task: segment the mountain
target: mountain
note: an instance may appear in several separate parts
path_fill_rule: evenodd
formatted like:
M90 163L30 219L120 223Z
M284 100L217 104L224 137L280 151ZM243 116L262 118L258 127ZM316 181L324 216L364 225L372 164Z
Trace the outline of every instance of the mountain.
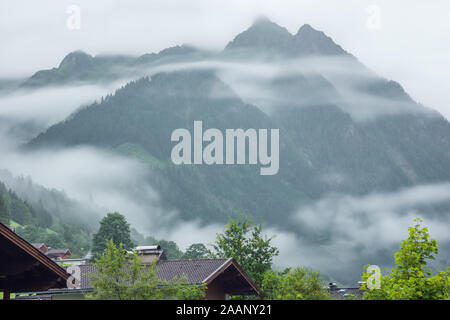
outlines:
M170 62L179 62L199 59L208 55L208 52L187 45L183 45L164 49L157 53L147 54L137 57L118 55L103 55L93 56L81 51L74 51L65 56L58 67L47 70L38 71L20 85L21 88L38 88L48 86L57 86L72 83L109 82L116 80L119 78L131 77L138 73L142 68Z
M14 177L8 171L0 170L0 203L4 201L9 217L9 225L13 226L18 234L29 242L45 242L47 246L55 248L69 247L75 257L84 255L89 251L93 227L98 221L100 210L89 205L80 203L69 198L64 194L55 190L49 190L32 182L30 178Z
M272 22L266 18L260 18L249 28L245 31L239 34L230 42L229 42L225 48L225 52L239 50L258 50L261 54L289 52L292 48L292 36L287 29L280 26Z
M417 184L446 181L450 180L450 124L442 116L415 103L398 83L375 76L367 71L348 83L356 95L363 95L367 101L358 100L341 88L341 81L330 80L319 68L317 72L294 73L274 76L265 86L263 90L270 91L278 112L266 113L256 106L248 104L220 79L215 69L199 71L192 70L161 73L132 82L96 103L80 110L65 121L53 126L28 143L27 147L32 149L59 146L92 145L114 150L122 154L137 154L151 165L159 188L167 187L178 191L166 196L168 205L182 211L184 218L202 217L208 221L223 219L232 212L243 211L270 219L274 211L290 212L300 203L317 199L330 192L361 194L383 190L392 190ZM170 160L171 144L169 138L173 130L181 128L192 130L194 120L202 120L204 128L280 128L281 146L280 173L272 177L260 177L252 166L225 168L218 166L174 166ZM261 49L273 47L274 42L294 45L310 53L349 55L326 35L305 24L294 37L285 29L263 18L231 41L223 51L244 47ZM89 64L92 59L87 56L67 56L59 67L69 69L72 63ZM352 115L365 109L376 113L370 120L359 121ZM188 195L196 199L187 205L181 201ZM180 54L186 51L190 55L191 49L181 48L172 49ZM238 191L226 193L226 188ZM352 58L352 63L361 64Z
M264 17L256 20L253 25L243 32L237 35L233 40L229 42L225 48L224 53L230 56L238 57L243 54L250 54L265 58L298 58L311 55L336 56L343 55L352 56L344 50L329 37L322 32L317 30L306 24L301 27L294 36L285 28L280 26Z
M128 65L132 60L132 58L124 56L98 56L94 57L82 51L77 51L70 53L63 59L58 67L47 70L38 71L23 83L21 85L22 88L37 88L50 85L60 85L71 82L101 81L105 81L112 78L117 77L118 74L115 68Z
M208 58L225 57L238 57L242 54L274 58L299 57L311 55L339 55L352 56L346 52L330 38L320 31L316 30L309 25L303 25L294 37L287 29L263 17L256 20L250 28L236 36L226 47L222 53L216 54L187 45L175 46L164 49L157 53L145 54L137 57L121 55L103 55L93 56L82 51L74 51L65 56L58 67L46 70L40 70L21 83L17 81L6 81L4 85L0 85L0 90L2 87L37 88L48 86L56 86L70 83L103 82L109 82L139 73L143 67L147 67L170 63L196 61Z
M361 123L352 119L350 115L337 105L325 102L300 107L288 104L279 112L269 116L256 107L244 103L212 70L162 73L130 83L100 101L81 110L65 121L55 125L28 143L27 148L34 149L83 145L93 145L125 154L137 154L152 167L152 176L148 178L162 194L167 206L180 210L183 217L189 219L200 217L206 221L224 221L228 215L243 211L274 223L280 216L273 216L274 212L292 212L299 203L317 199L330 192L364 194L372 191L391 190L416 184L446 181L450 180L450 125L442 116L406 113ZM169 139L175 128L186 128L193 132L193 120L202 120L204 128L217 128L223 131L228 128L280 128L281 146L280 172L276 176L264 177L259 175L256 168L251 166L177 166L171 163L170 156L173 145ZM316 79L305 78L300 81L288 80L303 93L314 92L315 101L335 90L324 78ZM273 86L280 95L286 97L289 86L278 79ZM278 220L277 224L289 224Z
M303 55L350 55L344 50L329 37L325 35L322 31L319 31L313 28L308 24L304 24L298 31L293 40L296 53Z
M211 63L208 68L185 68L170 72L152 72L152 76L133 81L97 102L79 110L64 121L52 126L25 145L24 150L91 145L138 160L149 168L145 178L159 194L166 211L176 210L184 220L200 220L204 223L225 222L229 216L247 213L273 227L292 232L302 243L317 249L318 254L334 258L339 253L327 251L326 247L338 238L347 238L333 229L333 221L321 221L329 227L325 232L306 224L299 224L294 215L298 210L331 194L356 197L379 193L399 192L405 188L426 184L436 184L450 181L450 123L441 115L415 102L398 82L377 76L322 32L304 24L295 35L266 19L260 19L248 29L238 35L217 55L203 55L194 50L183 47L162 51L158 57L153 54L142 56L138 62L153 66L180 61L207 61L212 57L220 62L218 67ZM192 133L195 120L203 120L203 128L232 129L280 129L280 161L278 175L260 176L258 165L174 165L170 158L174 144L169 138L175 129L186 128ZM58 68L77 77L81 76L70 66L97 64L90 56L75 56L68 59ZM450 205L448 201L443 205L432 205L416 209L446 221ZM347 264L340 272L341 279L354 279L361 266ZM355 257L363 261L364 244L354 244ZM407 215L406 207L394 214ZM364 219L363 211L356 219ZM381 257L392 256L384 252Z
M53 126L30 142L27 147L31 149L59 146L92 145L114 150L122 154L140 154L139 159L147 163L153 169L148 179L161 193L167 206L181 211L181 215L187 219L202 217L206 221L225 221L229 215L236 215L240 212L258 213L271 221L270 213L278 210L290 210L294 205L294 200L307 196L291 184L288 171L284 173L282 178L268 178L263 182L258 169L253 166L177 166L172 164L170 156L173 145L170 141L171 133L178 128L186 128L192 132L194 120L203 120L203 128L216 128L224 132L228 128L273 128L277 125L265 114L256 107L246 104L224 83L211 71L182 71L171 73L156 74L152 79L144 78L128 84L100 102L83 109L66 121ZM297 161L296 168L304 170L307 177L306 164L294 159L290 154L279 160L287 165L288 161ZM280 152L293 147L287 138L280 148ZM262 197L273 192L274 198ZM264 202L264 210L258 209Z

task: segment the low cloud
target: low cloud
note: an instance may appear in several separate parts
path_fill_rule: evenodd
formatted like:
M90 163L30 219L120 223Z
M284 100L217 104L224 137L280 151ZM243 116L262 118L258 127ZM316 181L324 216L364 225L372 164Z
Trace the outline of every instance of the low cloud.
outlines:
M404 189L390 193L374 193L360 197L347 195L329 195L311 204L301 207L292 217L293 222L297 225L299 232L297 233L274 229L266 231L270 234L277 234L274 243L282 249L280 255L275 261L279 267L286 267L296 265L301 265L319 270L327 277L344 283L348 285L355 285L361 274L363 266L367 264L374 264L388 268L393 265L393 253L398 250L401 241L408 237L408 227L413 225L414 218L421 218L429 228L431 236L440 244L440 253L436 262L431 264L437 268L445 267L449 260L450 236L448 232L450 197L450 183L423 185Z
M185 70L214 70L220 78L232 88L234 92L246 102L255 105L267 114L271 114L283 111L283 107L311 107L327 104L335 104L357 121L363 121L372 120L382 116L406 113L416 113L433 114L427 109L421 107L412 101L387 97L369 92L368 87L375 86L374 92L377 92L376 86L382 86L388 83L388 79L384 79L365 67L352 57L344 56L332 57L312 56L296 59L289 59L281 61L265 61L261 58L255 57L251 62L239 60L229 60L218 58L198 61L171 63L151 66L138 71L140 76L151 76L160 72L169 72ZM397 95L402 96L402 89L398 87ZM214 93L220 97L220 92ZM397 86L394 82L390 86Z
M30 176L37 182L45 187L63 191L74 199L93 203L100 207L105 208L105 212L118 211L127 216L130 222L141 230L149 226L157 227L160 221L167 222L167 213L162 210L157 192L151 187L146 179L149 173L147 168L136 161L122 157L111 152L85 146L67 149L47 150L41 150L34 152L12 152L4 153L0 159L0 167L8 170L17 176Z
M87 84L70 85L57 87L46 87L38 89L19 89L6 93L0 94L0 121L1 125L0 136L0 144L4 145L7 143L13 145L26 142L48 127L67 118L72 113L82 106L88 105L108 94L113 93L115 89L126 83L130 79L122 79L106 84L97 84L93 83Z

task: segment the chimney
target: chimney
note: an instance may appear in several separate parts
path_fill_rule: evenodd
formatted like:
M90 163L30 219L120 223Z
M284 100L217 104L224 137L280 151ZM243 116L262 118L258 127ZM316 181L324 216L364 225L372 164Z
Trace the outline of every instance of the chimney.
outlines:
M153 262L154 261L162 260L166 260L166 257L164 252L159 245L156 245L152 246L139 246L135 248L135 250L142 258L142 264L147 265Z

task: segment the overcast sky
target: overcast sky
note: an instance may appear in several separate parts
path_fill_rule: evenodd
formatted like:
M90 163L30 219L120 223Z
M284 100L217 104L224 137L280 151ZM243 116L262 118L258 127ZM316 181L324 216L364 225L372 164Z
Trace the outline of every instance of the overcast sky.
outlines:
M337 1L333 0L204 0L88 1L72 0L46 1L0 0L0 78L32 75L36 70L55 67L68 52L80 49L92 54L107 53L121 53L140 54L158 51L166 47L184 43L215 49L220 49L238 33L247 28L257 16L264 15L295 33L302 24L307 23L331 36L335 41L369 67L382 76L399 81L416 100L443 113L446 117L450 119L450 18L450 2L446 0L423 1L419 0L374 0L370 1L360 0ZM67 26L69 5L77 5L81 10L81 29L70 30ZM379 25L372 8L375 4L380 11Z

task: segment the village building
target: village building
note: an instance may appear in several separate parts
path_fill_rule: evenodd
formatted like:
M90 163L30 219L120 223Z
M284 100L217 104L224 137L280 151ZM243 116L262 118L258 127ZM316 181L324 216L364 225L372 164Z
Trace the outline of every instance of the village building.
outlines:
M49 249L46 253L46 255L50 258L54 260L67 259L69 259L70 258L72 254L70 250L66 248L64 249Z
M18 300L50 300L73 299L84 299L86 293L92 292L91 279L90 274L98 272L93 264L85 264L86 259L64 259L71 256L70 249L48 249L44 243L28 243L8 227L0 223L0 289L3 293L4 299L9 299L11 293L20 294L14 298ZM207 284L205 299L224 300L230 295L251 295L256 296L260 294L259 289L234 258L219 259L168 260L160 246L141 246L134 249L142 256L142 264L149 264L156 261L158 269L158 275L161 280L171 280L185 275L188 284ZM70 276L66 269L55 262L72 262L69 260L78 260L71 264L80 270L80 280L77 288L67 288L67 281Z
M188 284L200 284L204 283L207 287L204 300L222 300L231 295L250 295L257 296L260 294L259 289L256 285L233 258L225 259L205 259L183 260L167 260L164 253L159 246L139 247L135 249L143 255L143 264L149 264L156 260L159 278L163 280L170 280L185 275ZM90 264L78 265L80 269L80 279L78 288L59 290L50 290L46 292L34 293L41 299L64 300L84 299L84 295L92 291L91 279L90 274L95 274L97 271L95 266Z
M47 253L49 249L48 248L45 244L46 243L32 243L30 244L41 252L45 254L46 253Z
M67 280L69 276L64 269L53 261L38 249L23 239L8 227L0 222L0 290L3 294L3 299L7 300L11 298L11 293L17 293L35 291L44 291L53 288L67 288Z

